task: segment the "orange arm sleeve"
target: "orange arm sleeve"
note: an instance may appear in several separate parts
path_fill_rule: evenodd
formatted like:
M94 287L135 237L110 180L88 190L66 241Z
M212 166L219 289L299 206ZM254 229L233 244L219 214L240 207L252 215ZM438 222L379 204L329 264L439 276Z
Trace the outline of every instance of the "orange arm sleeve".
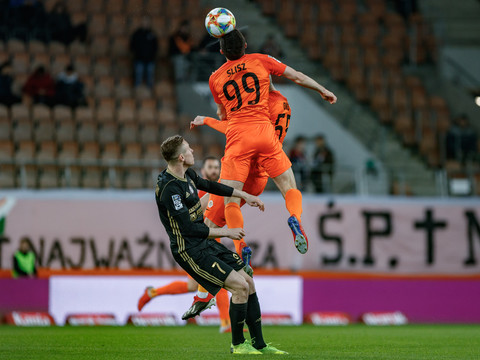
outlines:
M214 129L225 134L226 133L227 125L227 121L220 121L216 119L209 117L205 117L204 122L205 124Z

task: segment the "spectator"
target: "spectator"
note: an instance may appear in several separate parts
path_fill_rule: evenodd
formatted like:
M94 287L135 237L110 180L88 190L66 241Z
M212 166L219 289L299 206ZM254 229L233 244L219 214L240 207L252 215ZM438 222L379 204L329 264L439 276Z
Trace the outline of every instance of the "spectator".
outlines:
M133 54L134 60L134 73L135 77L134 82L136 86L140 85L143 81L145 79L148 86L152 89L155 76L155 63L158 47L158 41L156 36L151 27L151 19L145 15L142 20L142 25L132 34L130 41L130 48Z
M10 107L12 105L21 101L20 97L14 94L12 90L13 78L11 75L12 71L11 62L6 62L0 66L0 103Z
M35 254L31 251L30 244L28 240L24 238L20 241L20 245L18 250L14 253L13 258L13 265L12 274L14 278L23 277L33 277L37 275L36 262Z
M302 136L300 136L295 139L293 148L290 150L289 157L292 164L292 170L293 170L298 188L302 191L305 190L307 177L307 162L305 153L306 139Z
M395 0L394 2L397 12L399 12L406 21L409 19L410 15L416 12L417 12L417 1L415 0Z
M66 8L65 4L62 2L57 2L52 9L48 16L48 22L52 40L60 42L68 46L71 42L73 37L72 30L72 25L71 20Z
M327 146L324 135L321 134L316 137L315 142L315 148L312 168L311 171L311 179L314 187L315 192L320 193L325 192L324 179L324 174L328 174L328 189L326 190L331 190L332 180L333 182L333 176L334 156L330 148Z
M46 18L45 10L42 2L38 0L9 0L9 14L8 21L11 27L12 34L16 37L27 41L30 33L34 33L35 35L45 32ZM43 34L43 40L47 40Z
M192 64L191 71L192 74L191 79L198 81L208 81L211 74L224 63L225 59L220 53L219 41L211 36L206 31L205 34L197 48L195 56L191 63Z
M7 40L8 36L8 26L5 26L8 24L9 14L9 4L8 0L0 0L0 40L5 41Z
M80 41L85 42L86 36L86 24L83 22L75 26L72 25L71 19L66 6L63 1L58 1L54 6L48 16L48 22L51 33L52 40L59 41L67 46L71 44L77 37Z
M86 105L86 100L84 96L84 84L78 79L78 75L75 70L72 64L71 64L66 67L65 71L61 72L58 76L56 85L57 103L60 104L69 106L73 108L78 107L76 106Z
M45 69L44 65L39 65L35 70L29 77L26 82L23 88L23 93L33 100L33 102L45 104L49 106L53 106L55 98L55 83L53 79L49 73Z
M468 117L463 114L457 118L448 131L446 137L446 155L447 159L451 159L459 161L463 163L468 160L474 158L477 152L477 135L474 128L470 125Z
M259 52L262 53L267 54L274 57L278 59L281 59L284 55L284 54L280 46L276 40L275 41L275 37L273 34L269 34L264 42L260 48Z
M187 79L189 74L190 68L190 61L189 57L192 50L193 42L190 30L190 26L189 21L185 20L181 22L179 29L170 37L170 54L173 58L175 74L175 81L182 81Z

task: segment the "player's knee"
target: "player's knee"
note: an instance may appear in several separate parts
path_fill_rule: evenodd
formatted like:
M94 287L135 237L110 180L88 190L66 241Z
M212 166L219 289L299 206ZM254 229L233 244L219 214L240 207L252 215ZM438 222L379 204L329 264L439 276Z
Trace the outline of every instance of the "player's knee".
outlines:
M248 283L246 279L242 278L241 279L236 285L234 289L235 293L236 296L243 301L245 301L245 303L248 299L249 291L250 288Z
M230 198L225 197L224 200L225 207L228 203L235 203L239 205L241 201L241 199L236 197L228 197Z
M248 285L248 293L249 295L255 292L255 286L254 281L252 277L248 276L249 277L245 279Z

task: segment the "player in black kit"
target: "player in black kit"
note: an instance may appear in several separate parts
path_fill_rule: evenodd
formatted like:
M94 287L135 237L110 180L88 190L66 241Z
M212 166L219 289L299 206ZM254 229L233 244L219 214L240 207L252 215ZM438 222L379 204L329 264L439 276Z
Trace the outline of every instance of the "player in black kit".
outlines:
M234 196L244 199L246 203L264 210L264 205L259 198L228 186L203 179L196 174L190 167L194 165L193 151L185 140L178 134L164 141L161 146L162 154L169 166L158 177L155 193L160 218L170 238L171 251L177 263L202 286L214 296L223 287L231 292L230 316L232 331L232 342L231 351L238 354L285 353L264 342L261 325L261 313L253 278L247 275L243 269L245 265L238 255L213 239L217 237L227 237L237 240L245 236L244 229L210 228L204 224L200 200L197 194L197 188L217 195L230 197ZM248 327L253 342L246 341L243 334L244 322Z

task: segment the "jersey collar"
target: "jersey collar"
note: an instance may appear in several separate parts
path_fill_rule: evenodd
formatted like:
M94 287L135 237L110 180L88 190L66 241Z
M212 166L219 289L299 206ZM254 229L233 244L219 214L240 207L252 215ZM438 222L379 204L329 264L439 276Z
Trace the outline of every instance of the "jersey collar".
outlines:
M167 168L166 171L168 173L177 179L182 181L187 182L186 176L185 178L183 178L179 177L173 173Z

